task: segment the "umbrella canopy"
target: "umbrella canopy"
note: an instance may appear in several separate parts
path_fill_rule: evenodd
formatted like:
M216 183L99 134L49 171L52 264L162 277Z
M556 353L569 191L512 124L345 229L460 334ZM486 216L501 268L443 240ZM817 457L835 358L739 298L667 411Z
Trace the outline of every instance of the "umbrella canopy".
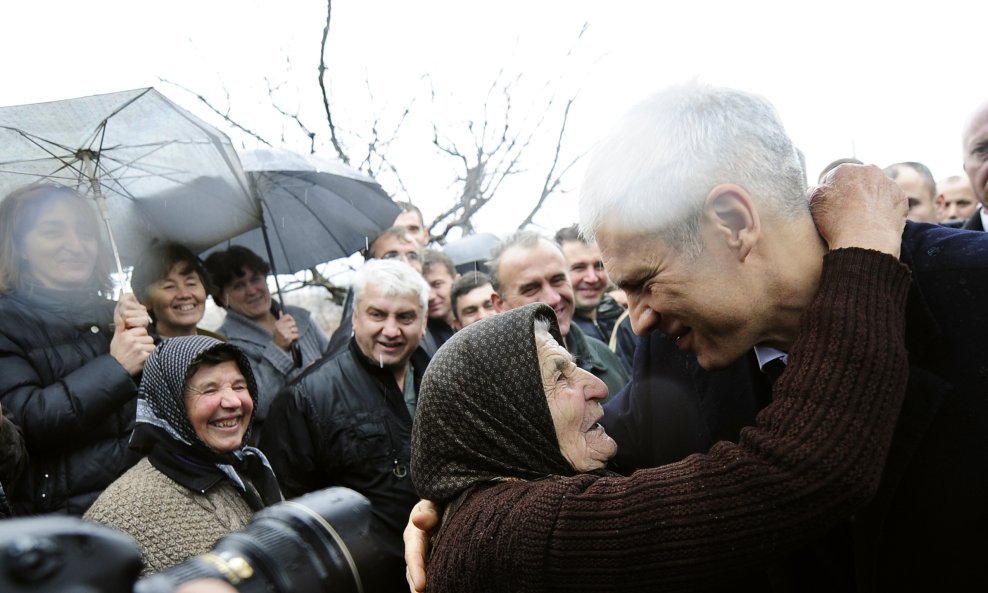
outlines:
M452 260L458 272L462 273L475 270L487 273L486 263L489 258L493 249L501 241L497 236L491 233L476 233L448 243L442 248L444 252Z
M246 179L230 141L225 135L149 88L58 101L0 108L0 197L18 187L40 181L49 181L70 187L97 200L109 228L111 241L120 247L117 261L134 262L152 238L179 242L197 251L259 224L260 210L250 195Z
M392 225L400 209L374 180L341 163L279 150L264 149L242 153L240 157L254 193L261 205L271 248L272 267L279 273L294 273L331 260L347 257L361 249L380 232ZM259 254L267 253L262 229L256 229L222 243L202 255L237 244L247 247Z

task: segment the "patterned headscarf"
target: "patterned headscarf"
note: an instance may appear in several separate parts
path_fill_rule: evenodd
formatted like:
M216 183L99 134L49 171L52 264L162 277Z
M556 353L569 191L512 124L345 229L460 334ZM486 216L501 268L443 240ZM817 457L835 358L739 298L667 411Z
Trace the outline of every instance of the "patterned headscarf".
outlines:
M531 304L484 319L455 334L432 359L423 379L412 435L412 479L421 498L447 503L475 484L510 478L533 480L554 476L567 476L577 473L561 454L542 382L536 346L534 324L536 318L548 321L553 339L562 344L555 313L545 304Z
M202 474L204 466L208 471L217 472L233 483L253 507L259 508L282 499L273 472L263 453L247 444L254 421L253 414L240 448L228 453L220 453L207 446L198 436L188 417L185 394L191 365L197 362L207 353L225 350L233 354L236 363L246 382L255 410L257 405L257 387L249 361L238 347L207 336L196 335L171 338L161 342L146 360L138 393L136 425L132 445L150 456L153 465L174 479L182 477L173 474L177 471ZM243 476L251 480L253 488L248 488ZM258 493L264 504L256 500Z

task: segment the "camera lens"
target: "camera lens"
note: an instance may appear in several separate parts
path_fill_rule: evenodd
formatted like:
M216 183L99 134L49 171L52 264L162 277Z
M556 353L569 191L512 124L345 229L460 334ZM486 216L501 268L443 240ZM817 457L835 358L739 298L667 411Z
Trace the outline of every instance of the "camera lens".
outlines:
M376 569L383 557L370 531L370 504L365 497L347 488L329 488L259 511L245 529L223 537L210 552L141 580L134 589L136 593L169 593L180 584L194 579L210 577L226 580L242 592L314 593L321 591L368 593L380 590Z

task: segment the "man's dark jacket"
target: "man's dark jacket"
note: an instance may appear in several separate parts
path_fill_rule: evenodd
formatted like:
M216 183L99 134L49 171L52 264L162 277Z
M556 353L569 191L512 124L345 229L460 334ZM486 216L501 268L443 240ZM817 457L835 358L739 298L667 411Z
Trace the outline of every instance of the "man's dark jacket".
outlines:
M607 385L609 394L615 394L626 385L629 377L623 362L604 343L585 335L577 324L571 323L568 334L565 339L567 349L573 356L578 366L602 380Z
M983 227L983 222L981 216L981 208L978 208L971 217L968 218L961 227L963 230L985 231Z
M574 314L572 322L579 325L585 335L597 339L605 344L609 344L617 321L626 310L609 295L605 294L596 309L596 320L583 316L578 311Z
M908 223L903 238L901 260L912 269L914 278L907 309L907 345L911 358L906 398L877 497L846 525L838 526L812 546L779 560L766 574L729 584L724 590L833 591L988 591L988 573L981 565L988 552L988 404L988 235L924 224ZM690 453L706 451L717 439L732 439L770 394L766 378L759 375L753 356L747 356L722 371L706 372L692 358L669 350L670 341L656 335L640 345L631 384L605 406L605 426L619 444L619 462L627 469L674 461ZM748 584L759 579L761 587Z
M411 509L418 500L408 472L412 418L391 371L384 369L361 354L353 338L347 349L335 356L321 359L289 386L288 391L275 400L268 417L260 446L272 465L286 499L331 486L342 486L353 489L368 498L372 507L372 535L387 557L379 569L388 573L387 581L405 588L402 533ZM429 359L419 349L412 358L416 394Z

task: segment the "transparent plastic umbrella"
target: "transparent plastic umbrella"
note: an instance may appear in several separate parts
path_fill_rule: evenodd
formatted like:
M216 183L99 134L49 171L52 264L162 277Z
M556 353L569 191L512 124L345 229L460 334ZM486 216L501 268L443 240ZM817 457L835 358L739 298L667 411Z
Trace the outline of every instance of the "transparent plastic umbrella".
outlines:
M255 226L260 222L259 206L249 193L248 183L228 137L169 100L152 88L148 88L58 101L0 108L0 197L25 184L44 181L71 187L95 200L105 223L120 275L123 263L132 263L152 239L176 241L196 251Z

